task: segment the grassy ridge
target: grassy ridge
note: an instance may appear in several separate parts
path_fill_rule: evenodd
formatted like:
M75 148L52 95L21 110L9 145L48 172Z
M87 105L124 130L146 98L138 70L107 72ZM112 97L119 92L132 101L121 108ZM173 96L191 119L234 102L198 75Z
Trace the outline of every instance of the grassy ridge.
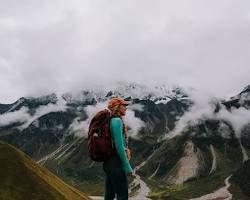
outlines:
M86 195L74 188L70 186L57 177L48 170L35 163L34 161L25 154L11 145L1 142L0 143L0 175L1 179L0 186L0 200L45 200L80 200L89 199Z

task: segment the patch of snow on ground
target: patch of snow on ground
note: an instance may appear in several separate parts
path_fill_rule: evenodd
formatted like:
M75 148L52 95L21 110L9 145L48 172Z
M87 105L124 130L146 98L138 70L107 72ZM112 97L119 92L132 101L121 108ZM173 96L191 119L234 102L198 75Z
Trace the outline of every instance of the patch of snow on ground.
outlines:
M216 170L217 166L217 159L215 150L213 145L211 143L210 145L210 149L213 159L212 165L211 169L209 173L210 174Z
M239 137L239 142L241 149L243 157L243 162L247 162L245 161L249 160L249 157L245 149L242 144L241 140Z

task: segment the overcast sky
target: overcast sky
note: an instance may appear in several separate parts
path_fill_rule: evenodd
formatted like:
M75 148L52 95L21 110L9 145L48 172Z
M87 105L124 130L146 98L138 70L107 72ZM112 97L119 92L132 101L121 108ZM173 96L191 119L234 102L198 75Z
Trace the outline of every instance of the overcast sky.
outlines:
M250 0L125 0L25 0L0 0L0 103L10 103L22 96L77 90L89 87L95 83L105 85L121 80L143 83L156 83L177 84L181 86L210 90L221 96L234 94L250 83Z

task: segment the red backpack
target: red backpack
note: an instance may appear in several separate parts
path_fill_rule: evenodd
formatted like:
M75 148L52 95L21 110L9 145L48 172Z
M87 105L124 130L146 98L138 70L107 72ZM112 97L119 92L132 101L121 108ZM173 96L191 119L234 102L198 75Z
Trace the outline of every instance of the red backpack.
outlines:
M110 112L106 109L99 111L92 119L89 126L88 137L88 150L90 158L95 161L102 162L106 160L111 157L114 153L115 150L111 136L110 129L110 122L111 116Z

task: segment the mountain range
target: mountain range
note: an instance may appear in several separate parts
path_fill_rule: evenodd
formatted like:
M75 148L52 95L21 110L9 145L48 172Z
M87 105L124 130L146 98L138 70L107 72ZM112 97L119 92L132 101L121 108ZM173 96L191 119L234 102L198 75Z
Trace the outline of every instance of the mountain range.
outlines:
M70 185L89 195L103 195L103 175L101 163L97 163L90 160L87 153L87 130L90 118L99 110L105 108L108 100L114 96L120 96L131 101L125 120L129 127L130 145L133 154L131 163L134 168L145 162L136 172L149 187L151 191L148 195L151 199L187 199L196 198L212 192L223 186L225 180L228 176L231 184L233 198L250 199L246 179L241 179L249 167L247 160L250 154L250 86L245 87L242 91L229 99L219 99L211 98L206 103L202 103L180 87L170 88L163 85L150 87L140 84L124 83L110 89L84 90L77 94L67 93L60 95L54 94L38 97L23 97L11 104L0 104L0 139L14 146L27 154L39 164L44 166Z

